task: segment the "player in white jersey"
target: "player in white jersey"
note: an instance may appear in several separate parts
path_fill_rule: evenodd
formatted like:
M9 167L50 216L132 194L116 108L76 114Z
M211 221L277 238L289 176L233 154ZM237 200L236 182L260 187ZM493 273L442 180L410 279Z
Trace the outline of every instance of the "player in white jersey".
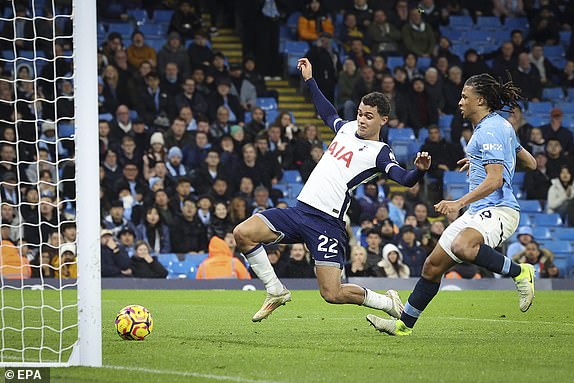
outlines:
M348 122L340 119L335 109L323 95L312 77L312 67L307 58L299 59L298 66L310 91L315 105L324 122L337 133L328 149L313 171L299 196L297 206L284 209L270 209L254 215L235 228L234 235L239 248L246 257L255 273L263 282L268 293L262 307L251 319L256 322L266 318L274 309L291 300L291 295L276 276L262 244L277 243L306 243L315 261L317 279L321 295L327 302L335 304L358 304L382 310L396 318L400 317L403 307L398 294L391 290L383 295L353 284L341 284L341 270L345 261L345 249L348 240L343 219L349 204L352 192L359 184L375 177L380 173L386 173L388 177L406 186L414 186L423 176L432 161L428 153L417 153L414 170L407 171L398 165L389 146L379 140L381 128L387 123L391 104L383 94L374 92L363 97L357 111L357 120Z
M377 330L393 335L410 335L417 319L438 291L443 274L454 265L461 262L473 263L496 273L507 275L513 278L519 294L519 308L524 312L528 310L534 297L534 268L530 265L519 265L494 249L513 234L519 224L519 206L512 192L512 181L517 158L530 170L536 169L536 160L518 142L515 132L511 124L495 112L506 106L518 107L519 91L511 82L502 84L486 73L468 78L464 85L459 106L463 116L474 125L474 133L467 146L467 157L459 162L463 166L461 170L469 170L469 192L456 201L441 201L435 205L436 211L443 214L455 212L468 205L468 210L444 231L437 245L424 263L422 275L410 296L400 319L384 319L368 314L367 319Z

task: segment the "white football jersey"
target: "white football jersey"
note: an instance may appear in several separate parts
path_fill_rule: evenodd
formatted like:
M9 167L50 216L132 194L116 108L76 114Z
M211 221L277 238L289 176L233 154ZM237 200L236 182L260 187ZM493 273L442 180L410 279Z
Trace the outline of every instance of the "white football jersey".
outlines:
M334 217L342 219L348 208L352 191L361 184L376 177L383 172L387 173L391 167L398 165L390 147L385 142L361 139L356 134L358 125L356 120L347 122L337 119L334 123L337 132L328 149L314 169L299 195L298 200Z

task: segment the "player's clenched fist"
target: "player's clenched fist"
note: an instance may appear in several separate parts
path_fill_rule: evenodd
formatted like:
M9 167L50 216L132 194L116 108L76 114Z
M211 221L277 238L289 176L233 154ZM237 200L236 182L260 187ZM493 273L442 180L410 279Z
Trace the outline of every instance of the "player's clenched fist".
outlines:
M305 81L311 78L312 76L312 68L311 64L307 58L301 58L300 60L299 58L297 65L297 69L301 71L302 76Z

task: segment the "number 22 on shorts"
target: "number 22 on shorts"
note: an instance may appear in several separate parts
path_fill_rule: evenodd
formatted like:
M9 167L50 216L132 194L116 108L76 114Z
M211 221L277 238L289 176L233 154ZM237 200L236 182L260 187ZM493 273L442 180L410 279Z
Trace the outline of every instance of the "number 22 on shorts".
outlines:
M338 253L337 247L338 243L338 239L330 238L324 235L320 235L318 238L320 242L319 243L317 247L317 251L331 253L330 255L326 255L323 257L327 258L330 258L335 257Z

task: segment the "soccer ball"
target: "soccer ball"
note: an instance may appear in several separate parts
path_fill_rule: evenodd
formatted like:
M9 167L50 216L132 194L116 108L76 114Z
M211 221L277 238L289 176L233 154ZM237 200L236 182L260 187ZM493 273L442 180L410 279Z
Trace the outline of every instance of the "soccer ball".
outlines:
M115 325L118 335L125 340L143 340L153 331L153 319L150 312L144 307L140 305L129 305L120 310L117 315L115 321Z

